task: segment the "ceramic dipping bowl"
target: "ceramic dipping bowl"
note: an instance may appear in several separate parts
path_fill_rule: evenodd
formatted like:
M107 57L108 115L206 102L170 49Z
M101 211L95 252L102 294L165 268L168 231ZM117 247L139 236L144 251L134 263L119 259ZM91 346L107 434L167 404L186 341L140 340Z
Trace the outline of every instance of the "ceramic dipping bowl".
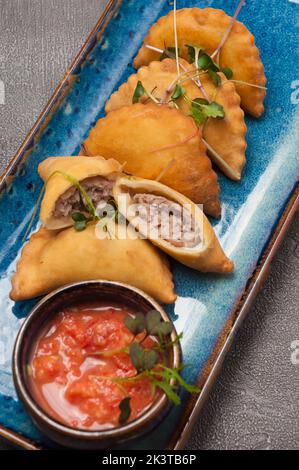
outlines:
M163 320L170 321L164 309L152 298L138 289L121 283L106 281L87 281L66 286L57 290L43 298L32 310L22 325L16 340L13 353L13 377L17 393L24 406L35 424L48 438L60 445L80 449L100 449L111 448L117 444L133 439L147 433L159 424L169 412L171 406L165 394L160 394L149 408L135 420L127 423L116 428L97 431L76 429L63 424L52 417L38 404L29 386L28 365L32 352L34 341L50 319L61 310L87 302L116 302L135 311L146 313L154 309L159 311ZM181 360L181 354L178 340L170 349L168 360L170 367L178 368ZM171 334L171 339L176 341L177 335L175 328Z

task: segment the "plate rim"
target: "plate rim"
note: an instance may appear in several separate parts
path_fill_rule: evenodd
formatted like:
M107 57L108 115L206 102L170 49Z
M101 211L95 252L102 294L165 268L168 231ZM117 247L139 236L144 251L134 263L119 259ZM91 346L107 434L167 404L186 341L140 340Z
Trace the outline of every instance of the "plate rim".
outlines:
M277 221L259 259L253 272L234 307L231 312L224 328L220 334L216 345L197 383L201 388L200 394L193 399L189 399L184 413L181 419L181 424L173 435L168 446L167 450L182 450L186 443L208 396L220 373L224 360L232 345L237 333L250 310L257 295L262 289L269 276L271 263L280 246L299 207L299 182L294 187L286 203L285 207ZM103 12L69 67L64 77L57 87L35 122L33 126L26 136L23 142L0 177L0 196L5 187L11 183L10 178L14 176L14 171L18 164L26 158L26 148L31 149L28 145L44 127L47 122L47 118L53 107L58 104L61 93L65 93L68 89L69 81L74 71L86 54L93 39L98 39L102 36L111 17L117 11L123 0L109 0ZM45 448L36 443L0 424L0 437L26 450L41 450Z

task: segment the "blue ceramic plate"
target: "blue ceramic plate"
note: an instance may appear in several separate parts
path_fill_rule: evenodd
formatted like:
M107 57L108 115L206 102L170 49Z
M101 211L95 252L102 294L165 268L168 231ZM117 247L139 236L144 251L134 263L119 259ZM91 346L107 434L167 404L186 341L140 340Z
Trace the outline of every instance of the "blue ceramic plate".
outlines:
M299 1L275 0L271 2L252 0L242 9L239 19L247 25L255 36L265 67L268 83L265 115L259 120L247 119L248 129L247 165L242 182L234 183L219 174L222 197L222 219L213 224L226 252L236 263L235 273L227 277L201 275L175 263L174 272L178 301L169 311L178 331L185 331L182 343L184 361L188 366L184 373L188 381L205 384L201 397L196 400L184 396L182 406L175 409L161 426L145 438L132 442L131 448L158 449L182 446L188 429L212 383L223 355L231 341L232 335L244 315L261 279L261 275L255 277L255 283L247 284L257 268L263 274L279 240L282 236L295 207L295 187L298 176L298 130L299 76L297 50L295 46L299 21ZM42 186L36 172L38 164L47 156L76 154L92 126L103 113L104 103L111 94L133 71L131 62L149 28L157 18L171 9L173 2L166 0L128 0L121 2L111 0L105 15L100 21L35 127L21 148L1 182L0 221L0 423L3 427L1 434L13 438L11 432L23 436L18 442L27 446L25 438L39 445L45 445L45 440L33 425L16 397L11 375L11 356L13 343L21 323L35 301L14 304L9 298L10 282L22 244L22 238ZM228 14L232 14L237 2L221 0L179 0L179 7L202 7L211 6L224 9Z

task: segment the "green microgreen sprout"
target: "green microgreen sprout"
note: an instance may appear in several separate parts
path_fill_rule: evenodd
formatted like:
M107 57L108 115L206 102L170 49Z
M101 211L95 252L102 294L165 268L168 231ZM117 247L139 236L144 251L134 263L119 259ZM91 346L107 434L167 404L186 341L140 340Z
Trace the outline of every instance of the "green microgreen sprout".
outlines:
M175 49L175 57L177 70L177 74L179 77L180 73L180 69L179 54L178 41L177 22L177 0L174 0L173 21L174 31Z
M146 94L145 89L141 81L138 81L137 85L136 86L132 100L133 105L134 104L138 103L140 98Z
M137 83L133 96L132 101L133 105L134 104L138 103L141 97L145 96L150 99L157 104L159 104L159 100L158 100L154 97L153 92L155 89L151 92L147 91L140 80Z
M137 335L145 331L146 325L145 317L143 313L137 313L134 317L132 316L127 316L125 319L125 325L133 335Z
M221 50L225 43L234 25L241 10L245 3L245 0L240 0L235 12L232 18L231 19L230 23L223 36L218 46L211 56L213 60L215 57L218 63Z
M176 48L171 46L166 48L161 52L160 59L160 61L165 60L163 59L170 58L175 59L176 57ZM180 50L178 47L178 55L180 55Z
M114 354L121 353L128 354L136 371L135 375L127 377L105 377L93 376L97 380L107 380L120 386L125 396L119 405L120 412L119 419L120 424L127 422L131 415L130 396L126 396L126 384L137 382L143 378L149 379L153 387L154 392L158 388L164 392L170 401L179 406L181 401L178 391L178 386L180 386L190 393L200 393L197 386L188 384L182 377L180 373L184 366L183 365L179 368L172 368L167 366L167 352L171 349L173 345L178 343L183 335L176 335L175 339L169 337L173 331L173 327L172 323L163 319L159 311L151 310L145 314L140 312L133 316L128 314L124 321L125 326L133 334L133 338L128 346L119 350L114 351ZM157 338L153 346L149 348L144 343L147 338ZM89 354L94 355L109 354L109 351L95 352Z
M202 50L203 52L203 48L199 46L191 44L186 44L186 45L188 52L188 62L192 64L195 64L196 68L199 68L198 65L199 56L201 52Z
M175 101L184 96L186 92L184 88L179 84L177 83L173 92L171 96L171 98L174 102Z
M156 350L152 349L147 350L138 342L133 342L130 346L129 353L132 363L139 374L140 373L153 369L157 365L159 361L159 354Z
M170 335L170 334L173 330L173 326L171 322L164 321L161 316L159 312L155 310L152 310L147 313L146 318L146 330L149 335L157 336L159 336L157 337Z
M200 70L208 72L211 78L218 88L221 84L221 78L218 74L218 72L222 72L226 75L231 73L231 70L227 68L221 69L205 51L201 46L190 44L186 44L188 51L188 59L191 64L194 64L195 68L200 71Z
M131 397L126 397L120 402L119 406L120 412L119 418L119 422L120 424L124 424L129 418L131 414L131 404L130 406Z
M72 218L75 223L74 226L75 230L79 232L85 230L87 226L88 220L85 215L79 212L75 212L72 214Z
M225 112L223 106L218 103L214 101L210 102L210 103L206 100L202 98L198 98L194 100L189 100L191 105L190 110L191 115L197 124L201 125L209 118L223 119L225 116Z
M221 69L222 73L224 74L227 79L227 80L231 80L233 76L233 72L232 69L228 68L229 67L225 67Z
M57 170L58 171L53 172L50 176L45 184L47 185L47 184L52 177L56 175L59 175L63 177L73 185L79 192L86 208L88 212L91 216L93 220L99 220L99 218L96 210L91 199L86 191L77 179L71 175L61 171Z
M34 209L25 234L22 241L25 241L31 229L39 207L45 192L47 184L55 175L59 175L63 177L68 181L79 191L84 207L83 213L78 211L71 214L71 216L74 222L74 229L79 232L85 229L90 221L103 221L103 229L107 229L108 222L113 219L118 220L119 214L114 200L110 199L107 203L107 208L105 219L103 219L102 215L99 215L90 197L87 192L77 179L70 174L57 170L51 174L43 186ZM85 215L89 213L89 217Z
M200 46L191 44L186 45L188 52L188 59L190 63L195 64L197 71L204 70L209 73L216 86L221 86L221 79L218 75L219 70L224 74L226 78L234 83L266 90L265 86L258 85L247 82L236 80L232 80L233 72L230 68L226 67L221 68L219 64L221 50L226 42L241 10L245 3L245 0L240 0L233 16L219 44L213 53L209 56ZM146 48L161 54L160 59L161 60L168 58L176 59L182 69L186 71L185 67L179 62L180 52L178 45L176 23L176 2L174 2L174 23L176 47L169 46L162 50L152 45L145 44ZM190 77L198 86L201 90L205 98L208 99L206 92L199 79L200 78Z

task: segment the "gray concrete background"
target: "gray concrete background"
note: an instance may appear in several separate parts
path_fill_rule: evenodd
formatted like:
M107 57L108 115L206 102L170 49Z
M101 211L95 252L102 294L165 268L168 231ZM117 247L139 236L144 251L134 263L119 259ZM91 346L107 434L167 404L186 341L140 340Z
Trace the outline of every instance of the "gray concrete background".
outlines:
M299 365L291 364L291 342L299 339L298 305L299 283L299 241L297 216L273 264L270 277L263 291L257 299L224 365L223 371L206 405L187 445L187 449L299 449L299 414L298 410L299 388ZM0 173L4 170L64 74L68 66L103 10L106 0L0 0L0 80L4 81L6 94L5 105L0 105ZM0 449L10 449L5 443L0 443Z

